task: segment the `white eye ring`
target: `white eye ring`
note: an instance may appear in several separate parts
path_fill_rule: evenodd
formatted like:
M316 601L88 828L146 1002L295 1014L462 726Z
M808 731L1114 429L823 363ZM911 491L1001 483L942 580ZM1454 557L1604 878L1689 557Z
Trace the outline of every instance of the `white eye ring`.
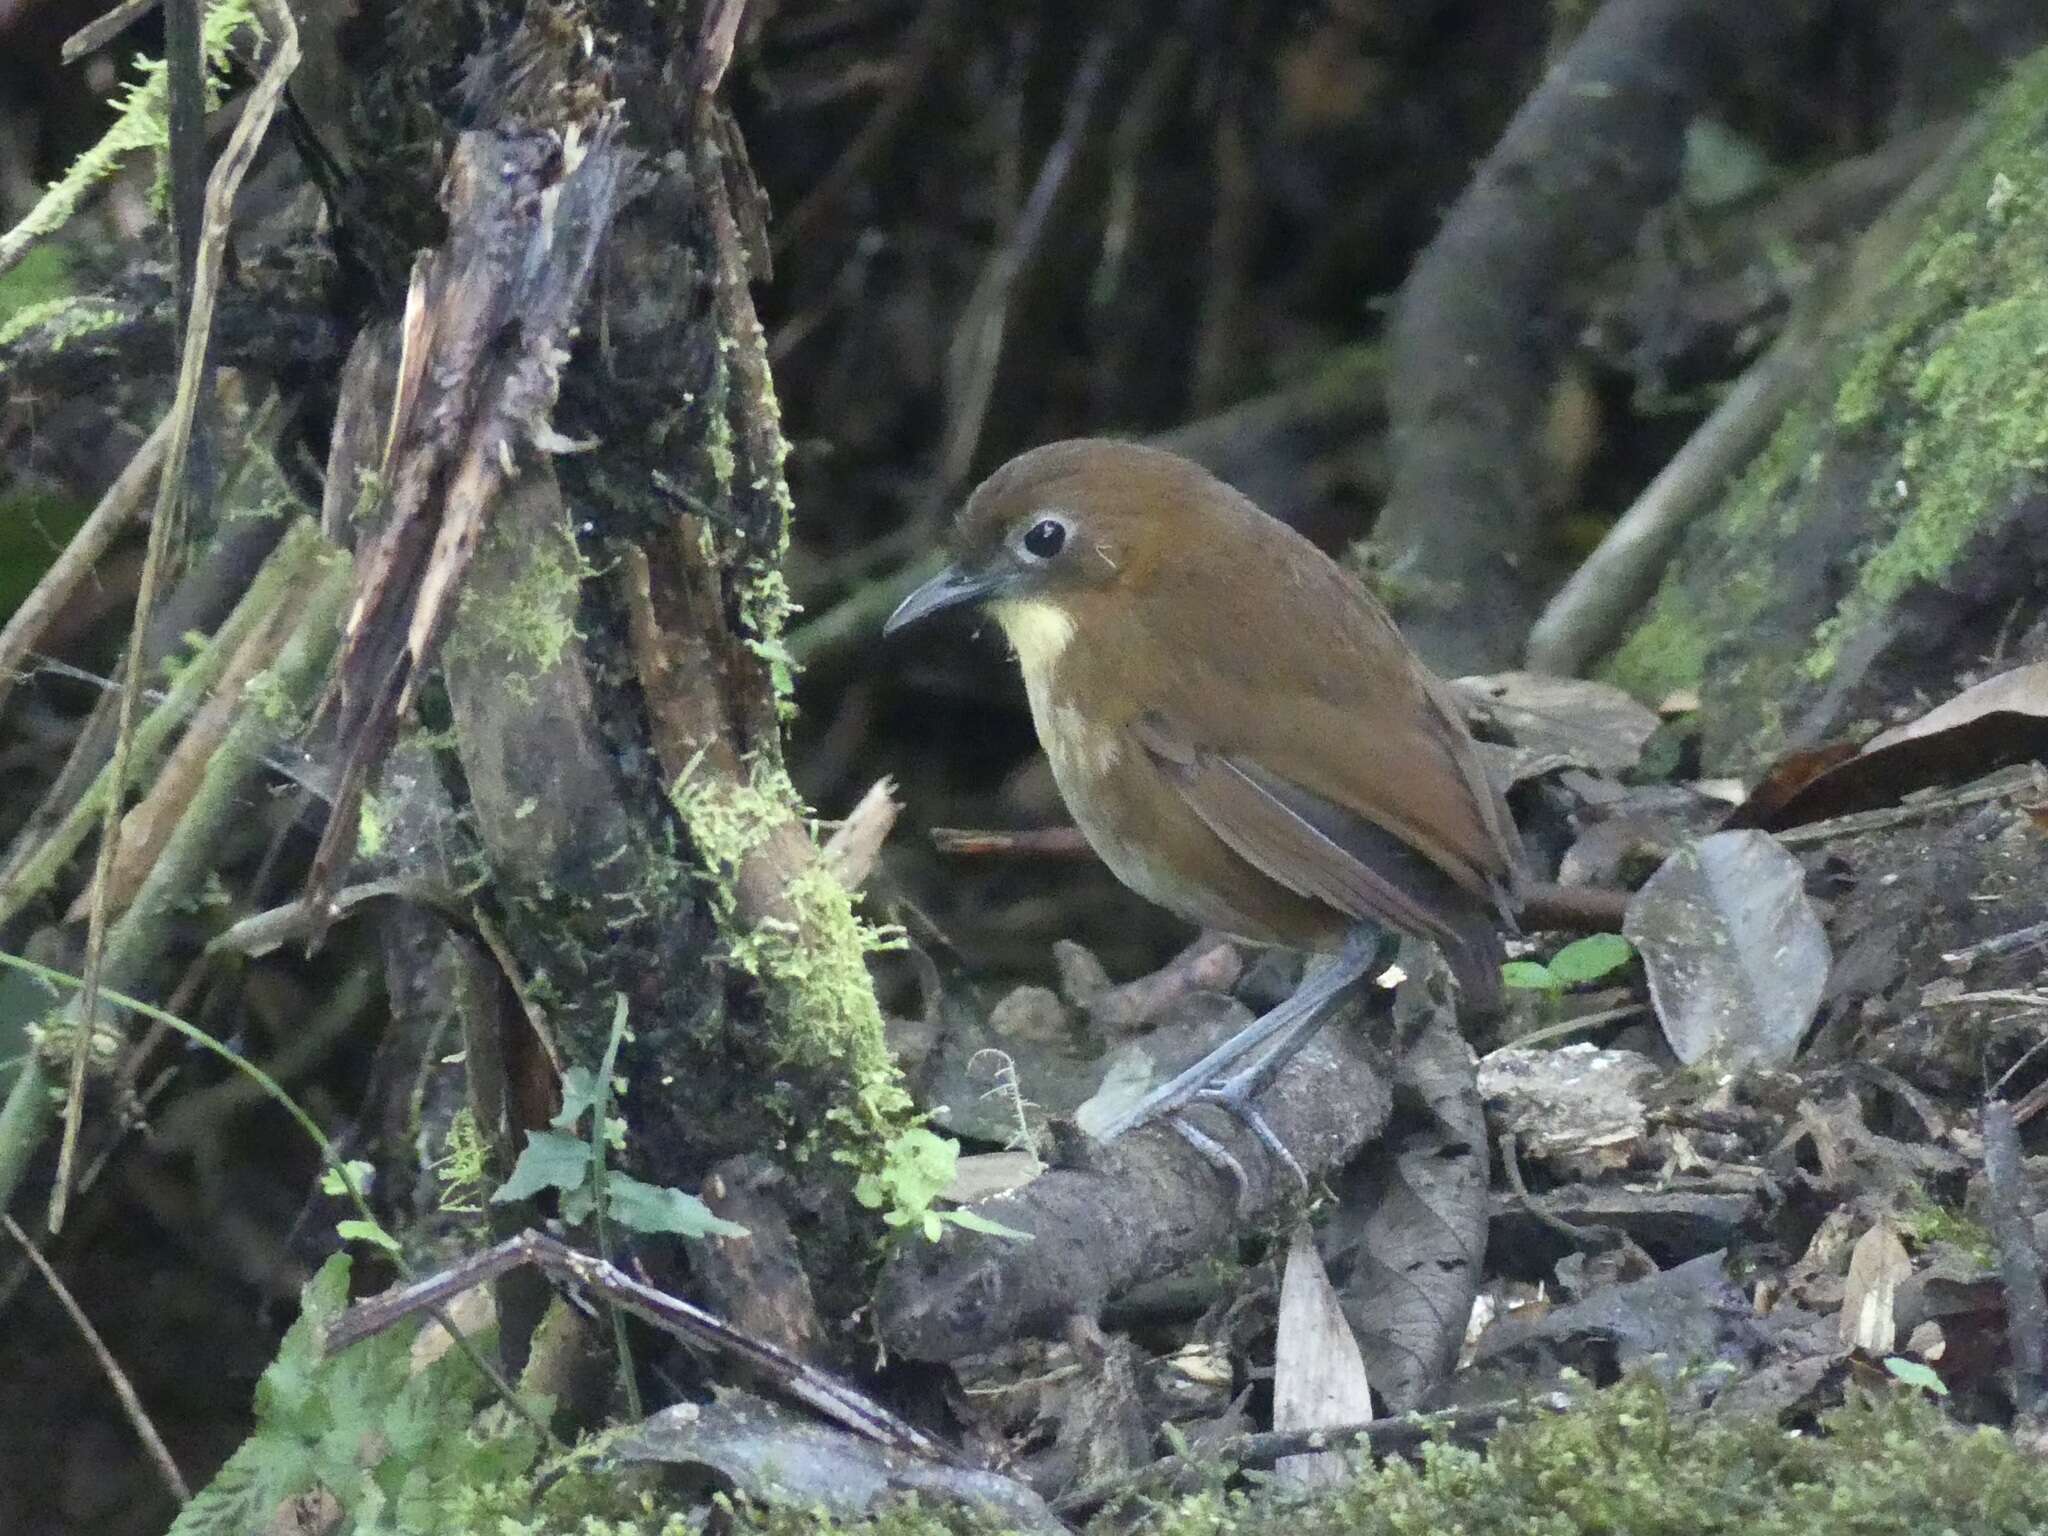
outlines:
M1018 548L1026 557L1036 561L1047 561L1056 557L1066 545L1070 529L1066 521L1058 517L1048 515L1038 518L1018 538Z

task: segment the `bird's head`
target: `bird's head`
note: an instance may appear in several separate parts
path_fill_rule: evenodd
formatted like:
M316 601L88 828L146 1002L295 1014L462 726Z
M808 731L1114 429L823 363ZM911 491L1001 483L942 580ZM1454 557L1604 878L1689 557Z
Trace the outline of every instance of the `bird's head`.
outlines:
M1134 595L1149 586L1183 523L1209 490L1222 488L1196 465L1160 450L1108 440L1090 439L1058 442L1028 451L999 468L973 493L958 517L949 542L950 564L908 596L883 625L886 635L948 608L983 604L996 617L1026 665L1058 655L1084 617L1118 594Z

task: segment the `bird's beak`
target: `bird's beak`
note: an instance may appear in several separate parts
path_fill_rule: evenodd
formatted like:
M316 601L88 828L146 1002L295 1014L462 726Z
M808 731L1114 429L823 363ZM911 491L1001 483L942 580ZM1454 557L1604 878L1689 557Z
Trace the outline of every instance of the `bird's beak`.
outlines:
M885 622L882 633L886 636L942 610L979 601L991 595L999 584L997 576L962 571L958 566L948 566L908 595Z

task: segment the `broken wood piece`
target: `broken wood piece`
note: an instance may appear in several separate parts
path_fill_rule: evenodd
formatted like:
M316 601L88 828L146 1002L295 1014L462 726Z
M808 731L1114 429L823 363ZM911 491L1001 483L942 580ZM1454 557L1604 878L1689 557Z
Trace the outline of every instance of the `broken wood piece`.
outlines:
M1145 1125L1105 1145L1090 1142L1080 1151L1085 1166L1054 1166L1020 1190L969 1207L974 1214L1033 1235L1030 1242L950 1229L939 1243L907 1245L889 1260L876 1293L877 1328L889 1348L916 1359L953 1360L1022 1336L1056 1336L1074 1312L1096 1314L1112 1296L1228 1246L1251 1222L1299 1197L1299 1185L1234 1117L1197 1108L1203 1132L1225 1146L1247 1172L1243 1194L1166 1124ZM1260 1112L1313 1180L1346 1163L1383 1128L1392 1107L1383 1055L1359 1025L1365 1002L1354 997L1334 1009L1330 1025L1288 1065L1259 1099Z

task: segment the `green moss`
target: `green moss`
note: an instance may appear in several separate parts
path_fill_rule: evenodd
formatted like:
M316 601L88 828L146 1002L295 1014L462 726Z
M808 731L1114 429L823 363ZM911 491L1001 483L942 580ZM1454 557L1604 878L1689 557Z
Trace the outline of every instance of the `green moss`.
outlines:
M782 768L757 760L746 785L718 782L693 763L672 790L672 799L711 880L709 901L734 964L763 983L779 1016L776 1037L788 1057L840 1064L853 1087L852 1101L835 1106L830 1119L849 1133L856 1161L863 1165L878 1154L879 1139L898 1128L912 1107L885 1042L883 1023L866 967L867 954L901 941L899 934L867 924L856 913L852 896L821 864L814 863L796 875L780 894L785 914L750 924L740 917L734 883L739 867L776 832L801 820L802 805Z
M375 858L383 849L385 838L385 813L374 794L366 791L360 803L357 851L362 858Z
M1142 1527L1149 1536L1806 1536L1814 1532L1880 1536L2037 1532L2048 1522L2048 1482L2006 1436L1990 1429L1960 1430L1918 1394L1891 1392L1858 1400L1826 1418L1822 1435L1785 1433L1772 1418L1746 1422L1678 1418L1657 1387L1637 1382L1599 1394L1571 1412L1502 1432L1486 1453L1433 1445L1415 1464L1362 1465L1350 1483L1316 1495L1228 1494L1218 1486L1154 1506ZM912 1505L863 1522L829 1522L806 1512L742 1510L738 1526L753 1536L962 1536L998 1527L959 1513ZM1099 1520L1099 1530L1126 1529L1132 1510Z
M503 671L502 682L520 698L530 700L533 681L552 669L578 634L576 626L582 583L592 570L579 551L565 519L557 523L548 538L520 550L517 559L504 562L512 573L503 587L486 593L473 583L464 589L445 651L450 660L488 661ZM509 537L493 532L485 537Z
M1862 564L1856 587L1820 630L1804 668L1810 678L1829 675L1839 643L1917 583L1938 577L1952 566L1977 532L1985 514L2006 504L2022 482L2048 468L2048 279L2037 279L2024 290L1964 312L1925 343L1925 356L1905 393L1916 409L1897 450L1897 475L1881 479L1873 494L1879 514L1886 499L1905 509L1888 537L1875 544Z
M1686 590L1675 585L1657 596L1648 618L1639 624L1605 668L1607 678L1640 698L1655 701L1678 689L1696 687L1704 675L1706 652L1713 636Z
M81 339L116 327L124 318L121 307L105 297L75 296L57 297L25 305L0 325L0 347L8 346L33 332L40 332L39 351L53 355Z
M1922 1192L1898 1217L1901 1228L1921 1247L1942 1244L1954 1248L1989 1270L1996 1265L1996 1249L1992 1234L1981 1222L1943 1207Z
M1605 668L1610 678L1641 693L1697 684L1714 727L1708 755L1718 767L1752 763L1774 752L1781 721L1797 716L1834 674L1843 649L1917 587L1942 580L1984 531L2048 478L2048 52L2022 64L1989 108L1984 135L1897 266L1870 322L1832 347L1813 386L1687 544L1646 613ZM1838 577L1801 544L1834 550L1845 540L1863 539Z
M4 336L7 322L24 309L69 296L74 288L70 261L62 247L45 245L28 251L12 270L0 274L0 336Z

